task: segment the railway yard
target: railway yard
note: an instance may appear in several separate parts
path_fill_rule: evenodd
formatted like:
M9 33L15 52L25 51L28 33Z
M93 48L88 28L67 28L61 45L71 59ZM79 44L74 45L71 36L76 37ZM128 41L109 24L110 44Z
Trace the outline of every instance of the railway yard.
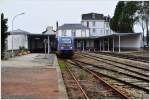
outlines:
M79 99L79 98L86 99L110 99L108 98L115 99L148 99L149 97L149 61L148 54L141 54L137 52L131 53L118 54L105 52L75 52L74 56L70 59L65 59L59 58L59 64L61 68L62 74L66 88L68 96L68 98Z
M5 99L60 99L58 98L65 99L149 99L149 65L148 52L142 53L137 52L131 53L124 53L126 52L121 53L99 52L75 51L72 58L61 58L56 56L56 54L52 54L32 53L26 55L14 57L7 60L2 61L2 72L1 77L2 75L1 84L2 98Z

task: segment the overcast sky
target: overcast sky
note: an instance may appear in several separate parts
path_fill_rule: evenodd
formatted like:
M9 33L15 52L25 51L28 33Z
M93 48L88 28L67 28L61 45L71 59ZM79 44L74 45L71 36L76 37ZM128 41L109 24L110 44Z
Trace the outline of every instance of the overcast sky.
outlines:
M61 25L65 23L80 23L81 19L81 14L93 12L98 13L104 14L105 16L109 15L112 17L114 13L115 8L118 1L116 0L0 0L0 11L4 13L5 17L8 18L8 23L9 29L7 30L11 31L12 29L11 25L12 21L12 18L16 15L20 13L25 12L25 14L17 17L14 22L14 30L16 29L20 29L33 33L40 33L44 31L45 31L46 27L49 26L53 26L55 30L56 26L56 21L60 22L59 23L59 25Z

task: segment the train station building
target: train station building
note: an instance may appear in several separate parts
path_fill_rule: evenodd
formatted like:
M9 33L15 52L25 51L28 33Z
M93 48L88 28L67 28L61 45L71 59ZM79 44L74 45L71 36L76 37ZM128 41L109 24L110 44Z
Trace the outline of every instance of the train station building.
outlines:
M116 51L120 52L121 50L138 49L139 49L144 46L143 45L142 40L141 33L117 33L112 31L109 26L109 22L111 18L109 16L105 16L102 14L93 13L90 13L86 14L82 14L82 17L81 24L65 24L59 27L57 33L58 36L71 36L75 37L75 49L85 51L85 50L92 51L98 50L99 51L111 51L115 52Z
M112 31L109 26L110 16L104 16L103 14L93 13L88 13L86 14L82 14L81 19L81 23L66 23L60 26L57 25L56 32L51 26L47 27L45 31L39 34L31 33L21 30L20 29L9 32L10 34L7 39L7 45L8 51L14 50L14 51L20 48L20 47L24 47L32 52L45 52L56 51L57 46L56 39L59 36L69 36L74 37L75 49L75 50L86 51L104 51L121 52L121 50L138 49L142 48L143 46L142 37L141 33L117 33ZM13 40L12 42L12 38L13 36Z

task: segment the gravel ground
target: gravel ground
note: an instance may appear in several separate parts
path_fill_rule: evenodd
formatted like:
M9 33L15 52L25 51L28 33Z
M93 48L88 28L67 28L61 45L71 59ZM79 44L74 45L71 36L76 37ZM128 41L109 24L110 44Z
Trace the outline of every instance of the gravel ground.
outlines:
M115 85L124 90L126 90L126 92L130 94L131 98L135 98L144 99L142 98L147 99L149 95L150 94L148 94L143 91L137 89L131 88L129 87L131 86L125 86L124 88L124 84L121 84L111 79L110 79L106 81L110 81L111 82L109 83ZM139 84L141 86L142 84L142 86L146 85L145 87L149 88L149 87L148 83L144 83L143 81L140 81L136 79L132 78L129 80L129 78L124 76L125 75L116 74L118 73L113 73L107 70L102 69L98 71L100 71L100 72L105 74L108 75L116 77L121 79L131 81L129 82L134 82L134 84ZM125 72L124 70L118 68L114 68L114 67L107 64L103 64L102 62L93 60L88 58L85 59L85 57L82 57L78 55L77 55L73 58L77 58L79 61L88 62L89 62L96 65L103 65L103 67L104 67L117 70L119 71L123 71ZM132 73L130 73L127 71L125 71L130 74ZM89 66L88 66L86 67L91 67ZM97 69L96 69L97 71L99 70ZM114 83L116 84L113 84Z
M70 66L71 70L72 70L80 83L86 92L89 98L94 99L107 99L112 98L110 99L115 98L113 99L117 98L121 98L119 97L117 97L114 92L110 89L111 90L106 89L105 86L104 86L96 79L90 74L75 66L71 65Z
M133 65L139 67L147 68L148 69L149 64L147 63L136 61L126 59L114 57L104 55L92 53L88 53L90 54L98 57L109 59L113 61L121 62L127 64Z

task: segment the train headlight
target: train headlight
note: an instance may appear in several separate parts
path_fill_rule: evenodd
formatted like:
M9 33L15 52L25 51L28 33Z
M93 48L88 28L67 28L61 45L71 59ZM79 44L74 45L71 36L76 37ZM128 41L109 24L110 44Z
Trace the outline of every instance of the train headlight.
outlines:
M64 49L64 47L61 47L61 49Z

